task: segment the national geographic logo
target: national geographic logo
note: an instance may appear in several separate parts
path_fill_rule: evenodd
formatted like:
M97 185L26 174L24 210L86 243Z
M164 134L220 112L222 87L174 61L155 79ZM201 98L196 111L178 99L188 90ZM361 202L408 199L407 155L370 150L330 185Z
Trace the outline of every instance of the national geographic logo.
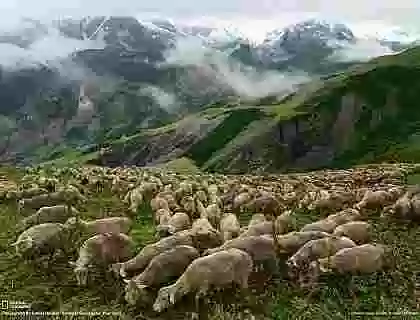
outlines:
M7 300L0 300L0 310L8 310L9 308L9 301Z
M30 304L27 303L22 301L14 301L4 300L0 300L0 310L4 311L7 310L22 310L28 309L30 308Z

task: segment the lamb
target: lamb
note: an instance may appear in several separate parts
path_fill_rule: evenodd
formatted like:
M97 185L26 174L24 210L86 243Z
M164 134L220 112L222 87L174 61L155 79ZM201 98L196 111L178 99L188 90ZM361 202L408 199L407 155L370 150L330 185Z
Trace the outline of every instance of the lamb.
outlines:
M383 245L365 244L355 247L342 249L332 256L327 258L320 259L312 264L314 268L319 264L319 269L315 269L317 270L323 273L334 271L341 273L349 273L353 274L362 273L373 273L382 269L388 265L388 260L389 248Z
M344 237L334 236L313 240L311 240L304 244L293 256L288 259L287 264L291 269L302 270L305 266L309 266L310 262L323 258L331 256L342 249L355 247L356 245L351 239Z
M172 279L180 277L191 262L199 257L199 252L191 246L181 245L160 254L153 258L145 270L139 275L129 280L125 279L126 285L125 292L126 290L125 298L128 303L132 305L135 305L145 293L144 291L146 288L153 287L159 288L163 285L167 285Z
M187 214L182 212L177 212L179 213L176 213L171 217L166 225L161 225L157 227L157 231L161 236L172 235L180 231L186 230L190 228L191 226L191 222L190 218Z
M88 279L88 272L96 266L101 266L105 267L110 264L129 259L132 255L132 251L134 243L130 237L121 233L107 233L103 234L99 234L87 239L79 250L79 256L76 262L70 261L69 264L74 267L74 271L79 286L86 286Z
M131 229L133 224L132 220L126 217L111 217L90 221L86 221L82 219L78 219L75 217L71 217L65 223L66 227L71 229L76 228L80 228L83 234L86 234L92 236L96 234L116 233L117 234L121 233L128 234Z
M22 257L33 258L40 255L47 254L52 254L57 250L65 251L65 245L68 239L68 234L66 229L63 224L57 223L44 223L33 226L21 233L16 242L12 243L15 248L17 255Z
M248 279L252 270L253 266L252 258L245 252L237 249L232 248L225 251L218 252L209 256L202 257L195 260L191 263L175 284L160 289L157 297L153 306L153 310L160 313L181 299L182 297L191 292L196 292L196 301L202 296L205 296L211 287L218 287L216 288L226 287L233 284L237 284L243 289L248 289Z
M339 226L334 230L333 235L339 236L344 236L349 238L359 245L364 244L370 241L372 228L370 224L366 222L360 221L353 221Z
M301 231L299 232L295 231L287 234L278 236L276 240L277 242L277 249L279 254L292 255L298 251L304 244L312 240L320 239L329 236L329 234L321 231Z
M164 238L155 243L150 244L145 246L135 257L128 261L121 263L112 264L111 268L114 272L124 278L130 273L137 272L142 272L153 258L160 254L173 248L180 245L194 246L193 238L192 237L188 230L186 231L182 231L172 236Z
M235 214L231 213L229 214L225 214L221 221L220 222L220 229L222 237L223 242L225 242L239 236L240 232L240 224Z
M44 207L40 208L37 212L23 220L18 227L19 230L28 228L34 226L32 225L47 223L62 223L66 222L69 217L73 216L78 216L80 212L73 207L70 208L66 205L58 205L56 206L48 207Z

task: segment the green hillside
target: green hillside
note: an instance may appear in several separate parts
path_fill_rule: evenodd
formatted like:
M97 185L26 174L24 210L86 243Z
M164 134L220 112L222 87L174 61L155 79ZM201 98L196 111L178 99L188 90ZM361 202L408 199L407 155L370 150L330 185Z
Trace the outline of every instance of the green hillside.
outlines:
M150 130L141 130L134 133L114 130L108 132L102 143L111 151L99 161L106 164L127 164L148 165L167 162L179 158L188 158L204 170L232 172L275 171L315 168L330 166L347 166L364 163L397 161L408 162L420 160L420 149L418 145L420 130L420 114L417 110L417 103L420 99L420 46L392 56L381 57L321 80L309 83L296 93L289 96L279 103L268 105L224 105L216 104L163 127ZM84 161L98 163L98 147L80 153ZM60 161L67 156L62 154Z

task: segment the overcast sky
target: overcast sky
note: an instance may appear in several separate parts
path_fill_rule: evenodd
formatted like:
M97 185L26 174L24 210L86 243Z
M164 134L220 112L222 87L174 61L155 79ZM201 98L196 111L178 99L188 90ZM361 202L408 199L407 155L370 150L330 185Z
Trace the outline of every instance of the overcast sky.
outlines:
M274 23L283 24L294 18L298 19L312 13L317 13L327 17L355 21L378 20L386 24L392 24L420 28L419 15L420 17L420 0L284 0L179 0L47 0L0 0L0 24L14 20L20 16L25 16L37 18L47 18L63 16L76 16L102 14L147 16L151 14L156 15L175 18L191 19L205 16L209 16L224 19L243 17L269 20Z

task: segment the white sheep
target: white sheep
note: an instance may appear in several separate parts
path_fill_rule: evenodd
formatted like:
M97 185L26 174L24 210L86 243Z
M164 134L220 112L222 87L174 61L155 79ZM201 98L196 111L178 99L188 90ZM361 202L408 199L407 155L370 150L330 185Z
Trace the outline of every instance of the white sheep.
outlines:
M334 271L340 273L373 273L382 269L388 265L388 260L389 248L383 245L365 244L355 247L342 249L332 256L327 258L320 259L316 262L312 262L314 267L319 266L319 270L323 273Z
M312 261L328 257L333 255L342 249L347 248L355 247L356 245L351 239L344 237L332 236L306 242L293 256L288 259L287 264L290 268L298 270L302 270L305 266L309 266Z
M125 299L130 305L135 305L145 293L144 289L151 287L155 287L159 288L163 285L168 284L172 279L180 277L191 262L199 257L199 252L194 248L190 246L181 245L158 255L152 259L145 270L139 275L131 279L123 279L126 283L125 293Z
M191 226L191 222L190 218L187 214L182 212L178 212L171 216L167 224L165 225L159 225L157 228L157 232L162 236L168 235L166 234L172 235L180 231L186 230L190 228Z
M68 239L68 234L66 229L63 224L57 223L46 223L33 226L21 233L16 242L12 243L12 245L15 249L17 255L32 258L44 254L52 254L57 250L65 251L65 246Z
M243 289L248 288L248 279L253 268L252 258L245 252L237 249L232 248L225 251L218 252L214 254L196 259L188 267L178 280L173 285L161 288L153 306L154 312L161 312L166 309L171 305L173 305L188 293L192 292L196 293L196 299L206 295L211 287L221 288L229 286L233 284L237 284Z
M48 207L44 207L40 208L37 212L26 218L19 225L18 229L24 228L25 229L37 224L50 223L62 223L66 222L69 217L74 216L78 216L80 212L73 207L69 207L66 205L58 205L56 206Z
M333 235L339 236L343 236L347 237L351 239L356 243L360 245L369 242L371 238L372 227L369 223L362 221L353 221L339 226L334 230Z
M235 214L231 213L229 214L225 214L221 220L220 223L220 230L222 237L223 242L230 240L239 236L241 227L237 217Z
M276 260L277 262L275 247L275 243L273 237L269 236L251 236L243 238L236 238L228 241L219 247L206 250L203 255L209 255L214 253L232 248L240 249L246 252L251 256L256 267L266 264L270 272L276 272Z
M134 243L130 237L121 233L105 234L99 234L87 239L79 250L79 255L76 262L70 261L69 264L74 268L74 272L79 286L83 286L87 284L89 270L91 270L95 267L105 267L110 264L129 259L132 255L132 251Z
M192 237L188 230L186 231L182 231L172 236L164 238L154 243L145 246L141 250L135 257L128 261L121 263L117 263L112 265L111 267L114 272L124 278L130 273L137 272L142 272L153 258L158 255L177 246L181 245L194 246L193 238Z
M77 228L81 230L83 234L90 235L111 233L115 233L117 234L121 233L128 234L132 228L133 222L132 220L126 217L111 217L89 221L86 221L82 219L78 219L75 217L71 217L66 221L65 226L71 229Z
M307 231L301 232L294 231L284 235L280 235L276 238L277 244L277 249L279 254L283 254L292 255L297 251L306 243L312 240L320 239L326 237L330 236L329 234L321 231Z

